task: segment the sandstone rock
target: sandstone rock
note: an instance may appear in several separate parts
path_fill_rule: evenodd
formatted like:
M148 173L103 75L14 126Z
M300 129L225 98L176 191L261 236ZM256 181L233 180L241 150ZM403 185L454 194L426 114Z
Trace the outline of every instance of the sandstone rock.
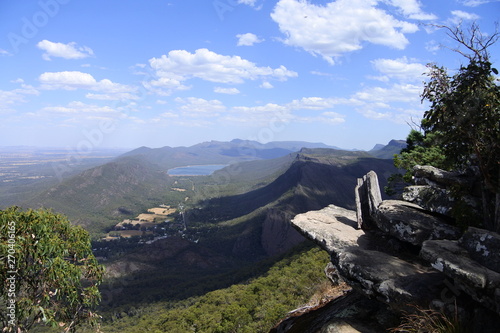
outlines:
M471 227L470 226L459 241L459 245L468 251L470 257L482 265L500 274L500 236L498 233L492 232L482 229Z
M421 257L431 263L432 267L442 272L455 281L455 286L469 295L476 301L500 315L500 273L493 271L482 265L470 257L468 250L460 246L458 241L442 240L431 240L424 243L420 253Z
M353 286L357 287L369 296L374 296L396 308L403 309L410 303L426 305L439 293L443 279L443 275L438 273L431 269L420 265L416 263L411 263L385 253L377 251L365 250L358 247L353 247L345 250L332 258L344 280Z
M356 215L354 211L331 205L321 210L309 212L295 216L291 222L294 227L305 236L313 241L320 246L330 254L341 251L346 247L356 245L360 236L364 235L363 230L357 230Z
M402 196L403 200L412 203L416 204L427 210L445 215L450 216L451 209L455 201L450 195L450 191L446 189L433 187L429 185L415 185L405 187Z
M368 299L355 291L351 291L345 295L335 299L325 304L315 307L303 309L299 309L292 312L283 320L268 332L271 333L353 333L357 332L370 333L386 332L390 325L378 322L382 319L391 315L387 315L387 306L375 300Z
M367 295L374 296L383 301L392 304L396 307L405 307L408 302L428 302L439 288L435 286L443 282L443 276L433 270L414 263L407 262L388 253L380 252L389 250L386 241L376 234L356 229L355 212L331 205L319 211L313 211L298 215L292 220L292 224L307 237L315 242L331 254L332 262L344 280Z
M356 208L358 228L370 229L373 224L373 219L376 211L379 205L382 201L382 198L377 174L373 171L369 171L364 177L357 180L357 185L355 189Z
M379 205L376 216L377 226L383 231L395 237L400 240L419 246L426 240L433 239L458 239L461 234L458 228L447 224L441 219L433 215L428 214L420 206L402 201L394 200L386 200Z
M456 172L451 172L447 171L431 166L426 165L422 166L418 165L413 168L413 174L415 178L415 183L418 185L430 185L436 187L449 186L458 184L468 186L473 186L473 178L469 176Z

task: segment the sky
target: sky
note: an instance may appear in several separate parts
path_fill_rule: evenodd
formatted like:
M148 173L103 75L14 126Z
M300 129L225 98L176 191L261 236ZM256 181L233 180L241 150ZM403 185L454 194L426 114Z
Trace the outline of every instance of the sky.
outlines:
M418 124L428 105L420 99L428 63L436 63L449 69L451 74L468 61L452 49L458 46L438 25L455 26L460 23L466 28L475 21L485 35L493 33L500 16L500 0L157 0L2 0L0 6L0 146L18 146L61 147L84 152L106 147L134 148L139 147L187 146L206 141L255 140L263 143L271 141L298 141L319 142L347 149L369 150L377 143L386 144L392 139L404 139L414 124ZM489 48L493 65L500 62L500 42Z

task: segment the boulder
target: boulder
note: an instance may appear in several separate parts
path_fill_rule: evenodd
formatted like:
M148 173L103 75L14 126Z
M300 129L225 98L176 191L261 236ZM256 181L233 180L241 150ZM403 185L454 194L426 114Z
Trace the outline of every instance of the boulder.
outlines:
M435 187L447 187L455 185L460 185L470 187L473 185L474 181L473 177L462 173L446 171L435 167L426 165L424 166L416 165L413 169L415 184L420 185L429 185Z
M357 179L357 185L355 189L356 210L357 218L358 228L370 229L374 226L373 219L376 211L379 205L382 201L382 197L377 174L373 171L369 171L365 176Z
M341 275L348 284L360 290L365 294L371 297L375 297L397 309L406 309L407 305L411 303L426 306L438 295L442 288L443 275L438 273L433 270L417 263L409 262L383 252L363 249L359 247L354 247L343 250L343 252L332 258L332 262L337 266Z
M482 265L500 274L500 235L497 233L473 227L469 227L459 241L459 245L468 251L469 256Z
M379 206L376 215L376 222L379 229L402 241L407 242L413 245L421 246L425 240L436 239L457 239L462 235L459 229L446 223L445 220L427 212L421 207L415 204L397 200L385 200Z
M451 216L451 209L455 202L454 198L450 196L450 191L443 188L438 188L428 185L416 185L405 187L402 196L403 200L412 203L416 204L427 210L449 216Z
M347 294L329 302L315 307L308 307L295 310L268 332L271 333L354 333L358 332L369 333L387 332L392 323L388 324L383 321L389 318L394 320L388 310L386 305L374 300L369 299L355 291L350 291Z
M471 258L467 249L463 248L458 241L444 240L432 240L424 242L420 254L421 257L426 260L437 270L443 273L454 280L456 287L470 296L475 300L487 308L500 315L500 274L482 265L478 262Z

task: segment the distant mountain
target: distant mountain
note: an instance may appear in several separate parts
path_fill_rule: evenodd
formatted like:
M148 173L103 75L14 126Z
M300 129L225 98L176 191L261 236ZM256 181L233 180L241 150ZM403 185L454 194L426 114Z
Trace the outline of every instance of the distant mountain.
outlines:
M121 156L139 156L143 159L167 169L182 166L191 165L214 164L227 164L246 161L257 160L272 159L284 156L297 151L303 148L336 148L320 143L313 143L298 141L291 141L271 142L263 144L256 141L248 140L235 139L229 142L213 141L200 143L189 147L172 147L152 148L142 147L129 152Z
M209 141L188 147L139 148L122 155L111 162L92 168L59 183L28 200L21 206L30 207L46 206L67 215L75 223L83 225L90 231L97 234L126 218L130 218L154 206L165 202L169 204L191 203L209 198L208 194L221 200L222 204L213 204L211 208L217 210L218 218L235 218L251 212L276 200L292 195L297 204L300 197L309 199L289 211L296 213L305 209L318 209L330 203L343 206L348 205L345 192L356 178L378 166L379 170L392 168L392 162L383 163L371 157L387 156L392 158L392 154L403 146L403 142L394 140L383 148L374 152L348 151L327 148L321 143L293 142L274 142L263 144L254 141L234 140L230 142ZM220 170L209 177L202 177L185 180L167 175L167 169L182 166L203 164L230 164L227 168ZM289 180L298 176L292 171L302 164L307 165L307 178L294 185ZM350 183L339 193L335 192L346 182ZM175 189L181 185L185 187L183 193ZM351 170L347 175L339 170ZM351 200L353 194L347 193Z
M376 151L380 150L386 146L382 144L377 144L369 151Z
M46 207L65 214L75 223L83 226L90 231L100 233L105 228L115 224L125 218L129 218L142 211L158 203L164 197L166 187L173 183L173 179L167 175L165 171L150 162L132 157L125 157L87 170L73 177L62 181L48 190L42 192L22 205L28 207Z
M400 151L406 147L406 141L404 140L391 140L386 146L379 144L375 145L373 149L368 152L371 155L378 158L385 159L393 159L394 155L400 153Z

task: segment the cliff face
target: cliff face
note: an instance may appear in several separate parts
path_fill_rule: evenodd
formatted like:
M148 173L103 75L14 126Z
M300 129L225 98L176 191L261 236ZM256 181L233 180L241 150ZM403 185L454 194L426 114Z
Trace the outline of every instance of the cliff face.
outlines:
M319 323L302 330L303 333L328 331L341 323L345 323L353 329L362 322L373 321L372 331L381 331L397 326L402 311L415 312L415 307L436 309L451 317L458 315L462 326L473 332L496 332L500 323L500 268L498 254L500 247L500 235L476 228L470 228L464 233L450 223L450 219L412 203L391 200L387 201L377 200L380 196L378 184L372 180L378 178L371 173L358 181L358 208L355 212L332 205L318 211L312 211L294 216L292 223L297 230L329 252L334 269L329 270L330 274L347 282L354 289L328 311L317 312L318 318L312 321L316 314L309 312L307 322ZM303 326L305 318L296 317L287 319L275 328L275 332L295 332L292 327ZM350 307L352 311L346 316L339 315L338 306ZM353 311L356 306L366 311Z

